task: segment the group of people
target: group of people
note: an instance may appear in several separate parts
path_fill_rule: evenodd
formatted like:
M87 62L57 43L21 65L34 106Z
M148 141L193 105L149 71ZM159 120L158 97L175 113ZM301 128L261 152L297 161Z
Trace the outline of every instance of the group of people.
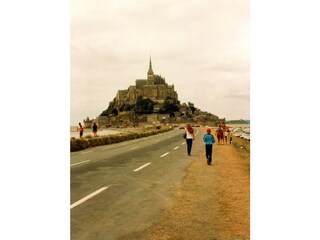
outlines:
M77 131L79 131L79 136L81 140L83 137L84 129L81 123L79 121L79 126L77 127ZM98 125L97 127L96 123L94 123L92 129L94 138L95 137L97 137L97 133Z
M224 124L219 124L217 131L216 129L216 134L218 141L219 146L221 144L227 144L228 142L228 136L230 136L229 139L230 145L232 142L232 137L230 135L230 131L229 127Z
M208 128L206 130L206 134L204 135L203 140L205 144L205 148L207 163L209 165L211 165L212 161L212 146L214 142L215 144L215 139L213 135L211 134L211 130L212 129ZM187 148L187 152L189 156L191 156L191 152L193 140L195 140L194 130L189 122L188 124L186 124L184 137L186 140ZM220 125L219 124L219 128L216 131L216 135L218 139L218 144L227 143L228 134L229 135L230 135L230 131L228 127L224 124ZM80 122L78 128L77 126L77 131L79 131L80 137L81 140L83 137L84 129L81 123ZM97 132L98 126L94 123L92 128L93 134L93 136L97 137ZM232 143L232 138L230 137L230 143Z
M205 142L205 147L207 163L209 165L211 165L212 161L212 145L215 141L215 139L213 135L211 133L211 129L209 128L207 128L206 133L203 138L204 144ZM186 124L184 137L186 140L187 148L187 152L189 156L191 156L191 152L193 140L195 140L194 131L194 130L189 122L188 124Z
M211 133L211 128L206 128L206 133L203 138L203 142L205 143L205 150L207 162L208 165L211 165L212 161L212 146L214 142L215 144L215 139L213 135ZM190 157L191 155L192 143L194 139L195 141L194 130L189 122L185 127L185 131L184 138L186 139L187 147L187 152ZM224 124L220 124L219 127L216 132L216 135L218 139L218 144L223 144L224 142L227 143L228 137L230 134L230 130L229 127ZM232 137L231 136L229 137L230 145L232 142Z

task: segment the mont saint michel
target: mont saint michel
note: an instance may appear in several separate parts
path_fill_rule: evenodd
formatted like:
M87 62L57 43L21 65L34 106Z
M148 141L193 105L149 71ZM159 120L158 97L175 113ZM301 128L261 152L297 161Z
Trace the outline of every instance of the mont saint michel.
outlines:
M120 110L122 105L129 104L136 104L139 97L143 99L151 99L154 103L163 105L166 99L170 99L176 102L178 101L178 94L174 89L174 85L168 85L163 77L154 74L153 72L151 59L150 57L149 65L149 69L147 73L147 79L136 79L135 86L131 86L126 90L119 90L116 97L116 104L115 106L117 110Z
M108 108L101 113L96 119L90 119L87 117L84 121L84 127L91 128L94 122L100 127L117 127L121 126L126 127L133 127L141 125L160 124L160 123L177 124L189 122L203 125L208 124L215 126L225 122L225 118L221 119L212 113L204 112L194 106L194 104L190 102L186 103L180 103L177 92L175 89L174 84L169 85L164 77L160 75L154 74L151 57L150 57L148 70L146 78L136 79L135 84L124 90L118 90L115 97L113 99L109 104Z

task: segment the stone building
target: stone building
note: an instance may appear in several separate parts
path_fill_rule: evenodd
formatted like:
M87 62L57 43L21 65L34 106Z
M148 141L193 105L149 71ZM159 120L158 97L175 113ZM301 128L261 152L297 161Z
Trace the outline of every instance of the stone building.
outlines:
M99 116L97 117L96 117L95 121L97 125L99 128L104 127L108 127L106 126L110 125L109 120L107 116Z
M93 124L94 120L92 119L91 121L88 116L87 118L83 120L83 127L86 128L91 128Z
M118 110L125 104L136 104L138 97L142 97L144 99L148 98L157 103L163 104L165 100L169 97L173 99L178 100L178 94L174 89L174 85L168 85L165 80L161 75L155 75L153 72L151 59L150 57L149 65L149 69L147 73L147 79L137 79L134 86L129 86L127 90L121 90L117 91L115 108Z

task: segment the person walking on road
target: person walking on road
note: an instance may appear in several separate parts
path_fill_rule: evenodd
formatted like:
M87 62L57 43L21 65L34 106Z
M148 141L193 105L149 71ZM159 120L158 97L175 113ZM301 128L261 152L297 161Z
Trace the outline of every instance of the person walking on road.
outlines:
M229 127L224 124L223 123L223 127L222 125L224 140L225 144L229 143L228 142L227 140L228 140L229 131Z
M218 140L218 145L220 145L220 142L223 141L224 136L223 135L223 131L221 126L219 126L219 127L216 132L216 133Z
M97 137L97 131L98 125L97 127L96 123L94 123L92 128L93 130L93 136L96 137Z
M208 165L211 165L212 159L212 146L214 142L215 144L215 139L213 135L211 133L211 129L209 128L205 131L208 133L204 135L203 140L205 143L205 147L207 162Z
M78 130L80 134L79 138L80 137L81 140L83 138L83 134L84 130L80 122L79 123L79 127L77 128L77 132Z
M188 123L185 128L186 139L187 147L187 152L190 157L191 155L192 143L194 139L195 141L194 132L193 128L192 128L190 123Z

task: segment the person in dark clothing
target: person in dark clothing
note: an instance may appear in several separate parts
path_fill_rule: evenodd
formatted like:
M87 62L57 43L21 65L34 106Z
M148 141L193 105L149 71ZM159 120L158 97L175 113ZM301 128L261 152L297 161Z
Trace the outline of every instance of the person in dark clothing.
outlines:
M214 137L211 133L211 129L209 127L207 130L207 134L204 135L203 140L205 143L205 147L207 162L208 165L211 165L212 159L212 146L215 141Z
M93 129L93 133L94 137L97 137L97 131L98 125L97 127L96 123L94 123L92 129Z

